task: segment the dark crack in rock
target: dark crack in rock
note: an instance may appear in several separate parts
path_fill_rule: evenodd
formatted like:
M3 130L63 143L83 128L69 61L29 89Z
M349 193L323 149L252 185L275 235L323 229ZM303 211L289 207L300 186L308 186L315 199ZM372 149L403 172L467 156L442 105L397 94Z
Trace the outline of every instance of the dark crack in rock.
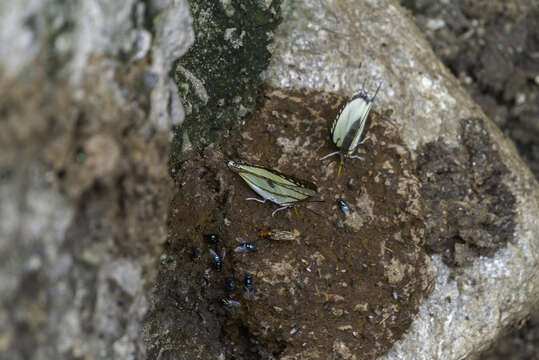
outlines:
M515 198L503 182L503 178L509 173L500 159L496 144L492 143L482 119L468 119L461 122L461 137L463 146L459 148L450 148L441 141L428 143L420 152L417 163L419 177L423 185L421 192L425 199L426 225L426 245L431 252L443 253L446 263L456 265L466 265L478 255L487 255L504 246L513 238L515 209Z
M343 96L315 91L263 89L256 108L244 128L231 132L220 149L212 143L201 156L191 150L180 157L181 167L175 178L178 188L171 207L169 241L161 268L155 307L150 317L150 323L161 327L154 340L172 358L182 358L181 354L199 349L201 354L195 358L246 359L374 359L385 352L407 329L431 283L430 260L423 248L422 200L411 159L387 113L370 112L371 123L366 132L370 139L357 150L364 160L346 160L341 176L337 176L337 160L319 161L320 157L335 150L329 138L328 126L347 99ZM315 199L324 203L307 203L300 207L270 216L276 205L244 200L255 195L239 176L228 169L225 163L227 159L243 160L316 182L319 192ZM255 243L258 249L252 253L235 253L238 236ZM226 251L221 272L216 271L209 249L220 254L223 247ZM260 236L272 231L289 231L289 241ZM338 198L346 199L352 214L346 218L335 202ZM239 307L231 309L222 306L219 301L223 296L241 303ZM254 292L246 292L243 282L247 273L252 277ZM219 233L219 244L209 243L203 235L212 232ZM233 290L226 290L225 280L233 276L237 285ZM222 347L214 347L213 339L220 339ZM156 347L150 353L154 359L159 354Z

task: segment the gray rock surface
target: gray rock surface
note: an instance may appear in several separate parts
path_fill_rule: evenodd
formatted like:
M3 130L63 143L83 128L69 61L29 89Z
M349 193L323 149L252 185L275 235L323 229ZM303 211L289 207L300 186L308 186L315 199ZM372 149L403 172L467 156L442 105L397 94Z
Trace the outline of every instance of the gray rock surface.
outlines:
M152 48L152 58L153 62L151 67L153 72L159 75L158 80L151 93L151 101L152 105L150 115L150 121L163 130L168 129L172 124L177 125L183 121L184 117L184 110L178 96L178 90L176 84L168 75L164 69L171 69L173 62L184 54L194 40L194 35L192 30L186 31L186 28L191 29L192 22L188 5L185 1L181 1L167 8L154 20L155 32L155 37ZM178 23L184 24L184 26L177 26Z
M422 145L440 138L450 146L461 146L457 130L461 119L485 116L480 109L461 88L456 80L434 55L423 36L397 2L374 0L364 2L311 0L300 3L288 1L283 5L284 19L275 38L272 64L268 70L266 79L272 86L291 87L306 87L351 95L366 80L370 90L381 80L383 84L374 106L377 111L393 109L392 119L399 127L404 140L416 156ZM434 358L461 359L476 355L486 348L509 326L526 317L536 306L539 293L539 280L536 275L539 265L538 185L511 145L491 122L487 120L486 125L493 141L499 148L503 161L512 174L505 182L517 200L517 226L514 236L515 241L491 257L479 257L469 266L453 270L444 265L441 255L434 255L433 260L437 275L433 293L426 299L407 334L392 349L385 358L390 359L430 359Z
M167 233L165 224L171 186L167 166L171 125L183 121L183 110L179 102L169 98L178 92L169 76L173 62L189 48L194 39L189 8L185 0L155 3L135 0L116 2L95 0L71 2L21 0L0 2L0 51L4 56L0 60L0 111L2 119L0 126L0 256L5 260L0 263L0 359L145 359L146 352L141 323L151 304L148 299L156 273L155 268ZM146 22L155 18L154 29Z

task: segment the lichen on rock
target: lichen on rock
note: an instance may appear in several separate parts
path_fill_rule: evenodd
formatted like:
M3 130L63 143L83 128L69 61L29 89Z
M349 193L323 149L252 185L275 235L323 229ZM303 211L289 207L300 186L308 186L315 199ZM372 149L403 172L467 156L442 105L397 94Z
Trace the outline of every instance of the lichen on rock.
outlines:
M256 88L261 83L260 75L268 66L270 59L269 45L274 31L280 21L280 0L272 1L269 6L258 0L240 1L198 1L190 1L196 39L194 44L186 54L178 61L175 73L175 80L186 111L186 121L177 129L174 140L170 166L172 171L177 167L176 158L182 150L186 139L199 151L209 144L223 138L232 127L242 121L247 112L253 108L256 96Z

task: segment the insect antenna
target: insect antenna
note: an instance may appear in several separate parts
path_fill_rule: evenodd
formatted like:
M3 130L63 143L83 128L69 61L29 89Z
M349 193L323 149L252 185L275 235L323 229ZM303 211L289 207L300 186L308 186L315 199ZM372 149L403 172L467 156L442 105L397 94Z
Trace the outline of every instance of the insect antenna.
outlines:
M372 97L370 101L372 101L370 102L374 101L378 93L379 89L380 89L383 82L380 82L373 97Z
M323 217L323 215L315 211L304 205L300 204L296 204L295 207L301 207L313 213L318 216ZM325 202L322 200L312 200L307 202L316 202L320 203L321 202Z
M366 77L363 82L361 92L366 93L366 87L365 89L366 81Z

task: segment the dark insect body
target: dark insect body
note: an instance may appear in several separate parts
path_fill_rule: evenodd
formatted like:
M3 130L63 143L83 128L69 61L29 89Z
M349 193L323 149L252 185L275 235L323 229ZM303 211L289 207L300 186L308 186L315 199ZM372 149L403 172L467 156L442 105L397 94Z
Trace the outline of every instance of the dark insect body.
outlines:
M219 236L217 234L211 233L213 234L206 234L203 236L205 240L209 243L213 244L217 244L219 240Z
M350 214L350 209L348 205L344 200L340 199L337 202L337 203L341 210L345 215L345 216L349 216Z
M252 281L252 277L250 274L246 274L245 276L244 283L244 287L246 291L246 292L250 293L254 291L254 289Z
M234 290L235 286L235 281L233 277L227 277L225 280L225 289L227 292L231 292Z
M214 250L210 249L209 251L214 261L214 264L216 271L220 272L222 270L223 262L225 255L225 247L224 249L223 247L222 252L220 257Z
M236 240L241 244L237 247L236 247L234 251L238 253L242 253L246 252L248 253L256 251L256 246L254 243L250 242L248 242L244 239L240 237L237 237Z
M223 297L224 298L219 298L219 303L221 303L224 307L229 309L231 308L240 306L240 303L236 301L229 298Z

